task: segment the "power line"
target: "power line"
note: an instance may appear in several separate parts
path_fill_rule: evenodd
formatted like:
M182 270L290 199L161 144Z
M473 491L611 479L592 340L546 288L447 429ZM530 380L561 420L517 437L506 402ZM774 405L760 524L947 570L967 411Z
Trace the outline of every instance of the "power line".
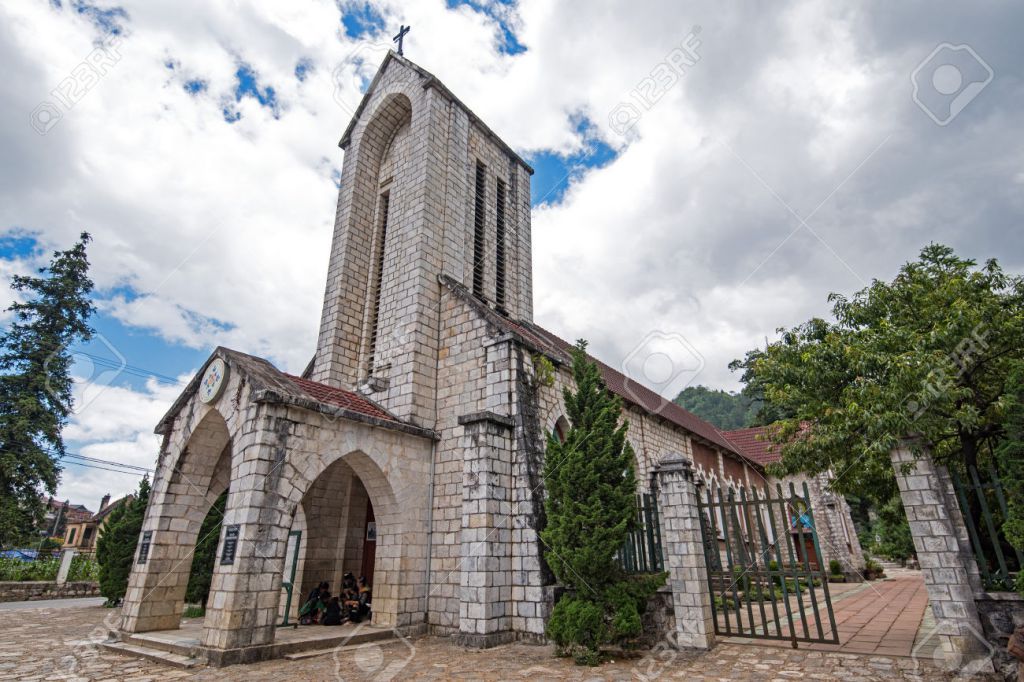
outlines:
M137 376L144 377L152 377L163 382L177 385L185 383L177 379L152 370L131 365L115 360L83 351L72 351L75 353L89 358L94 362L99 365Z
M54 451L44 450L43 453L61 460L66 460L71 459L67 463L72 465L106 470L121 473L130 473L138 475L153 474L153 469L125 463L90 457L74 453L66 453L63 455ZM11 454L18 455L19 453L8 451L4 451L5 454ZM118 467L116 468L107 468L97 465L106 465L106 467Z
M80 462L71 462L71 464L82 467L100 470L127 475L133 475L138 477L142 477L148 474L140 472L109 468Z
M135 465L90 457L73 453L65 453L64 458L69 458L87 461L92 463L108 465L137 470L141 472L152 473L152 469ZM79 462L72 462L77 464Z

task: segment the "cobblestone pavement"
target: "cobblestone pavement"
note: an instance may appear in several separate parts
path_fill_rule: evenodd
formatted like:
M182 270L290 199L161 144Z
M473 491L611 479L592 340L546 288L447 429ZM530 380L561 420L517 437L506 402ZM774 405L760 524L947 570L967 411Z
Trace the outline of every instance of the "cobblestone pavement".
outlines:
M913 659L771 648L748 644L721 644L708 654L686 655L670 650L657 650L645 658L608 662L598 668L582 668L552 656L550 647L515 644L484 651L465 650L454 645L450 639L431 637L373 645L297 661L282 660L218 669L180 670L98 650L89 639L102 640L100 624L115 612L96 607L26 609L8 615L0 623L0 680L162 680L183 679L250 682L292 680L428 679L510 680L628 680L632 679L739 680L941 680L947 678L933 668L919 669Z
M800 646L809 650L888 656L911 656L916 638L921 636L922 623L928 600L923 578L920 571L893 569L889 578L882 581L853 584L833 584L831 599L839 633L840 645L813 643ZM764 640L764 646L787 647L788 642ZM827 634L831 632L824 611L820 616Z

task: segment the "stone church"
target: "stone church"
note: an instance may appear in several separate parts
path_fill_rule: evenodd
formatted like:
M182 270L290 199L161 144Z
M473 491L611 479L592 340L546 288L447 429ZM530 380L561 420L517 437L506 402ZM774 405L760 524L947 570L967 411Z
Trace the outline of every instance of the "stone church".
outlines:
M373 624L403 631L455 635L464 645L484 647L516 639L542 639L553 581L543 561L536 528L542 509L541 472L547 434L565 430L561 390L569 383L567 342L533 323L530 166L434 76L400 55L388 54L339 143L345 155L316 354L301 377L285 373L263 359L219 347L156 428L163 439L151 497L123 611L123 634L179 628L193 552L202 522L219 494L228 495L201 642L212 663L266 657L276 629L287 614L293 621L300 601L322 579L336 589L345 571L366 575L372 585ZM607 388L624 397L640 487L649 489L653 467L668 455L684 458L707 484L755 492L763 487L770 453L744 433L730 436L601 363ZM852 571L863 561L845 503L839 498L819 521L824 551ZM537 365L554 366L553 378L539 379ZM815 495L824 495L825 481L815 481Z

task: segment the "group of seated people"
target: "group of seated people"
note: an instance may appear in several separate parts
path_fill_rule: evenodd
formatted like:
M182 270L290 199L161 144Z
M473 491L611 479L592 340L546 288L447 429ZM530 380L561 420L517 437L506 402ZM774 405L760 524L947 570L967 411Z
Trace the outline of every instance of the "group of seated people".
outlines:
M312 590L299 612L300 624L340 625L347 622L358 623L369 618L371 609L371 591L364 576L360 576L357 581L351 572L344 574L339 595L331 596L328 582L324 581Z

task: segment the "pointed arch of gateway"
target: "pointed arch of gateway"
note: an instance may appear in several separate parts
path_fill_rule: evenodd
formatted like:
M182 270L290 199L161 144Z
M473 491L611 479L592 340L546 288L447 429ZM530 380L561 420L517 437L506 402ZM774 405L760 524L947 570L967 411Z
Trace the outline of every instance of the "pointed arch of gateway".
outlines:
M233 466L233 439L224 416L214 408L208 408L178 444L166 443L154 482L143 526L143 549L137 550L137 563L146 567L144 571L132 570L124 602L122 628L136 632L178 628L180 624L194 551L203 521L217 498L229 488Z
M303 531L296 577L299 598L293 599L291 617L296 616L300 603L311 590L323 580L329 583L332 594L337 593L344 574L365 575L372 588L373 622L378 625L396 626L409 624L412 614L420 611L422 606L416 606L411 613L402 613L402 595L413 596L418 579L402 566L402 557L414 548L404 545L410 530L401 515L394 490L385 473L373 458L361 450L355 450L326 460L305 489L295 509L292 529Z

